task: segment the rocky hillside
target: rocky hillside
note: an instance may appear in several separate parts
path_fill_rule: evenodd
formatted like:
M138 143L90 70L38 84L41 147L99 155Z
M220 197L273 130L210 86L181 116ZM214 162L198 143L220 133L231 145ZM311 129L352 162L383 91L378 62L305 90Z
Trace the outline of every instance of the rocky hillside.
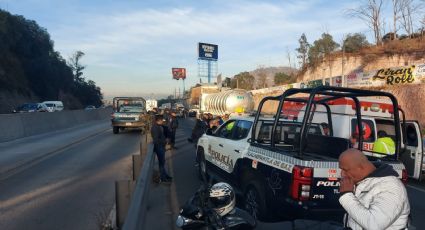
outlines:
M68 66L66 60L54 48L54 43L46 29L41 27L34 21L26 19L22 16L14 15L0 9L0 113L6 113L18 105L27 102L38 102L48 100L60 100L64 102L65 108L70 109L74 109L81 108L86 105L101 105L102 96L100 90L93 81L88 81L81 77L75 78L72 69Z
M260 79L262 74L266 74L266 81L267 87L270 87L275 85L274 81L274 77L276 73L284 73L290 75L294 75L297 73L297 69L296 69L289 67L285 67L281 66L283 67L261 67L251 71L249 73L254 76L255 80L255 88L262 88Z
M396 53L385 52L388 47L378 47L367 52L356 54L345 55L343 60L341 53L335 54L329 57L325 58L323 62L314 68L308 68L298 74L298 82L304 81L303 82L337 76L347 75L355 71L361 71L365 72L382 69L405 66L417 66L425 64L425 50L406 50L400 53ZM393 93L398 98L399 103L406 113L406 118L420 121L422 127L425 127L425 97L425 84L400 84L398 85L381 87L376 89ZM421 42L419 40L414 42Z

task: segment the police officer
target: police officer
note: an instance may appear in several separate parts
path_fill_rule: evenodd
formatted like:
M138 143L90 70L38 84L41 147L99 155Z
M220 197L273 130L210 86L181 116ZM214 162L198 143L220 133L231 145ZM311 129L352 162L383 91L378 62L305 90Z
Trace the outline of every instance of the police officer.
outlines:
M176 131L178 127L178 121L176 115L177 114L173 111L172 110L168 123L169 136L170 140L171 148L176 149L178 149L175 146L175 139Z
M155 117L155 121L152 126L151 129L151 133L154 145L154 152L156 153L159 164L160 178L161 182L170 182L172 181L172 177L170 177L167 173L165 169L165 156L166 148L165 150L166 141L166 137L164 133L163 126L164 120L162 115L156 115Z

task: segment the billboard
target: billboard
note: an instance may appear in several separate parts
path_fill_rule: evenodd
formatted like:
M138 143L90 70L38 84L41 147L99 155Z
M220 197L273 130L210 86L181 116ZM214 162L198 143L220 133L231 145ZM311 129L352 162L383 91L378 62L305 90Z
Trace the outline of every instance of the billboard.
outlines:
M173 79L180 80L178 79L183 79L183 81L186 77L186 69L184 68L172 68L172 73Z
M218 58L218 45L211 44L205 43L198 43L198 57L199 59L210 60L217 60Z
M415 65L410 65L412 66L407 66L388 68L383 68L378 70L372 78L373 81L376 81L382 83L380 84L392 85L396 85L410 83L414 83L415 81L414 70L415 72Z
M307 88L314 88L320 86L324 85L323 84L323 80L321 79L317 80L315 80L309 81L307 83Z
M334 86L338 87L342 87L342 77L340 76L335 76L337 77L332 77L331 80L331 85Z

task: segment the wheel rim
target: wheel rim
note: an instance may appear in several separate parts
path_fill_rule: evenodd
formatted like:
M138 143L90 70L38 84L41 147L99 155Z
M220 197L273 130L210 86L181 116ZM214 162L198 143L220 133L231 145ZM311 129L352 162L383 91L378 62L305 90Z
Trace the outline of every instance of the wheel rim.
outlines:
M246 210L256 219L257 219L258 213L258 203L257 199L258 195L256 191L254 189L250 188L246 193L245 204Z

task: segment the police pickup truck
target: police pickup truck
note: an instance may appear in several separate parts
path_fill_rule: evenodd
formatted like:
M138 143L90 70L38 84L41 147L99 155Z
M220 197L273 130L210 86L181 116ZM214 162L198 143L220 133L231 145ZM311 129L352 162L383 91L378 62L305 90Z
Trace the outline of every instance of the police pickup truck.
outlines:
M401 133L402 125L393 125L400 124L399 109L396 98L391 94L385 92L322 86L317 88L303 89L290 89L284 92L281 96L264 98L260 103L255 117L235 117L230 119L213 132L209 130L199 139L197 147L197 157L201 178L205 178L217 180L225 180L231 183L242 196L245 209L261 220L278 218L293 219L305 218L312 219L316 218L325 220L342 218L343 209L338 203L340 171L338 164L338 157L343 151L354 146L365 153L373 162L390 164L399 174L400 179L407 181L407 172L402 162L403 154L411 154L406 149ZM396 150L394 154L383 154L364 149L364 131L355 142L350 141L350 137L344 136L338 136L338 130L351 128L332 123L345 114L334 112L335 108L332 104L335 100L345 98L354 101L355 117L361 122L363 109L358 98L371 97L375 96L388 97L392 103L392 119L387 122L385 128L395 142ZM319 113L326 113L326 131L323 123L314 123L315 116L323 116ZM358 130L363 130L362 123L358 122L354 124Z
M113 134L118 134L120 130L129 129L139 129L143 132L146 130L150 123L151 119L146 110L146 100L141 97L114 97L113 100L113 112L111 115L111 122L113 129Z

